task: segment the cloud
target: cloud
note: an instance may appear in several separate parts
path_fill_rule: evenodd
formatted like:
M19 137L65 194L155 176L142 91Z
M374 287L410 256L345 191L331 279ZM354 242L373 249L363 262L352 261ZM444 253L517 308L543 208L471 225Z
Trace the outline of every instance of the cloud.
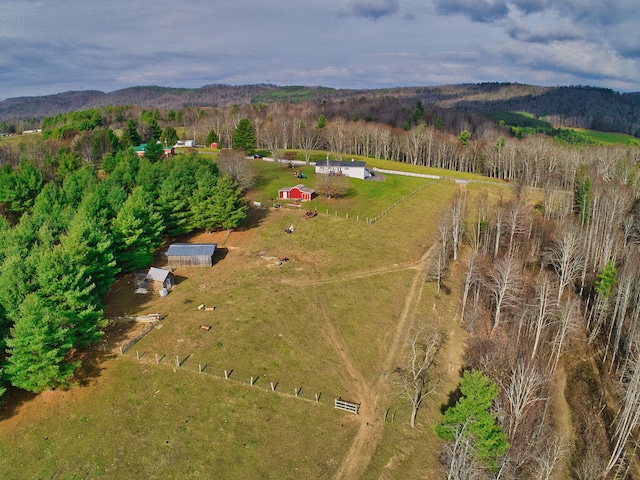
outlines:
M397 14L399 10L398 0L355 0L350 3L349 8L350 12L355 15L364 18L376 20Z
M474 22L483 23L492 23L506 18L509 14L509 8L506 2L502 0L435 0L434 2L437 12L444 15L462 15L467 17Z
M549 44L555 42L563 42L574 41L582 39L583 35L579 29L571 26L566 27L562 26L546 26L530 29L523 26L513 26L508 31L509 37L522 42L529 43Z
M510 3L516 8L520 11L526 14L540 13L549 8L549 2L546 0L512 0Z

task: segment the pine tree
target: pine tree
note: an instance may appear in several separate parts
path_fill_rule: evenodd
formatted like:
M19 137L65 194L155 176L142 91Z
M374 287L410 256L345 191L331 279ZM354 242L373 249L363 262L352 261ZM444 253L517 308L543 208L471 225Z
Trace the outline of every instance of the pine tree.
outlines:
M80 362L70 363L65 360L72 346L68 332L55 310L36 294L29 294L20 306L18 317L10 332L10 336L6 339L8 359L4 366L4 371L7 377L14 386L33 392L38 393L46 389L68 384Z
M232 141L232 148L243 150L250 154L255 150L257 143L256 135L251 122L246 118L244 118L239 121L238 125L233 134Z
M211 129L206 139L206 145L212 145L210 144L215 143L219 142L219 138L215 130Z
M77 250L70 240L65 239L69 249L65 249L62 244L58 244L49 251L38 250L36 266L36 279L38 283L38 296L45 300L54 309L59 319L60 325L66 329L67 333L66 337L74 348L81 348L97 341L103 335L99 329L104 323L95 293L95 285L89 273L88 267L83 264L85 251Z
M214 214L219 225L228 230L235 228L246 216L246 206L243 205L241 189L229 176L223 176L219 178L214 191Z
M125 202L114 221L112 226L116 251L116 260L119 267L122 271L128 272L148 266L152 262L154 252L160 244L163 231L162 218L144 193L141 187L136 187Z
M152 164L157 162L161 160L163 155L163 146L159 143L153 140L146 144L144 151L144 155L147 160Z
M495 469L497 465L497 458L505 453L509 447L506 437L497 421L497 415L490 410L498 393L498 387L493 381L478 371L471 370L464 373L460 383L459 389L462 395L456 403L445 411L443 422L436 426L436 433L442 438L449 441L453 441L457 432L462 427L473 444L479 461L489 468Z

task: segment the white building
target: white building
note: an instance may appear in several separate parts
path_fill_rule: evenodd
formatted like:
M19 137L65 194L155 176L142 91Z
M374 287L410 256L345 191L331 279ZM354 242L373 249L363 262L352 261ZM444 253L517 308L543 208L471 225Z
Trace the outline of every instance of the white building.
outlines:
M366 167L366 163L352 160L350 161L333 161L327 160L325 161L317 161L315 165L315 173L326 174L343 175L354 178L365 179L372 175Z

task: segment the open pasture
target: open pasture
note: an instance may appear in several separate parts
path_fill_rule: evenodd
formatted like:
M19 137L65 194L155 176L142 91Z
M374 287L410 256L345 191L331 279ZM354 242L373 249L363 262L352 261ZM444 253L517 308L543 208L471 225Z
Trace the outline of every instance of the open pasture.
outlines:
M55 391L11 403L11 394L0 423L0 463L7 478L335 478L342 465L359 429L373 427L381 436L372 445L371 458L362 455L367 479L384 474L405 477L426 468L437 469L437 451L430 424L440 404L429 402L416 430L408 429L408 410L385 381L411 325L420 322L443 321L454 336L455 292L444 300L436 313L434 285L423 281L424 256L433 242L437 217L459 187L452 182L389 176L386 182L372 183L384 201L357 194L350 199L354 208L377 210L402 200L375 224L320 211L313 219L304 219L304 209L252 209L244 227L231 232L206 233L185 240L193 242L218 242L219 251L213 268L176 268L177 284L167 297L135 294L128 275L116 281L107 301L106 317L158 313L165 316L159 325L123 355L111 344L111 354L94 353L80 386L67 391ZM361 403L362 414L358 416L332 408L336 397ZM265 195L278 180L261 172L261 181L253 195ZM290 224L296 226L292 235L283 232ZM376 409L366 402L374 396ZM405 192L418 191L402 201ZM215 310L199 310L201 303ZM161 255L155 266L164 264Z

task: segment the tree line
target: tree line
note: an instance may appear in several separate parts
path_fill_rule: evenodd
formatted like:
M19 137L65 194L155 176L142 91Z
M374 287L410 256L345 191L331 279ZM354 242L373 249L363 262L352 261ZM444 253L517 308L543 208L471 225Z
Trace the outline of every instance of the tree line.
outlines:
M241 188L210 159L193 154L152 162L147 156L140 158L133 149L118 148L103 155L100 168L82 158L74 147L43 141L32 147L42 156L26 155L15 165L5 163L0 170L0 208L3 214L0 220L0 340L4 360L1 374L3 389L8 385L35 392L70 384L79 365L77 351L97 341L105 324L102 314L102 303L117 274L147 267L164 240L198 230L235 227L246 216ZM110 136L100 129L89 132L93 145Z

